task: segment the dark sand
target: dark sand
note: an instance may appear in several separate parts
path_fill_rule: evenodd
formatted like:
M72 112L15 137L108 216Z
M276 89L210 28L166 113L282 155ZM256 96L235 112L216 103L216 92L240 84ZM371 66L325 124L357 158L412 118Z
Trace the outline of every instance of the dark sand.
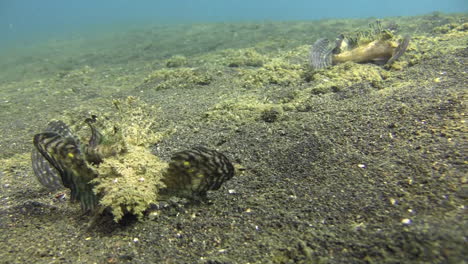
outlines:
M307 68L308 46L320 37L334 37L340 32L366 26L371 20L331 20L315 22L283 22L165 26L155 26L115 33L56 40L28 47L12 49L0 59L0 159L0 263L466 263L467 242L466 200L468 196L466 151L467 141L465 118L467 85L468 27L466 15L435 14L419 17L385 19L384 24L394 22L399 25L397 35L410 34L413 38L407 52L395 67L388 70L376 65L345 64L316 73ZM164 160L177 151L201 144L217 149L245 169L217 191L208 193L209 201L201 204L174 205L150 212L142 222L127 216L119 225L106 218L89 230L84 230L90 216L82 215L79 205L55 199L56 193L48 193L35 179L30 164L31 137L42 130L50 119L110 111L110 99L138 95L144 102L161 106L161 116L154 116L164 128L177 128L175 132L154 146L153 152Z

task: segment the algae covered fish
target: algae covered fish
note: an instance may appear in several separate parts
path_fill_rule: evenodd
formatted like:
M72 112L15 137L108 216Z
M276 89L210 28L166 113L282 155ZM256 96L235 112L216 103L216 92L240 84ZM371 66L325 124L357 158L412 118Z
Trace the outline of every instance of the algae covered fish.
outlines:
M407 48L410 40L410 36L405 36L400 42L396 41L394 36L390 31L383 29L379 21L371 25L371 31L363 31L347 36L343 34L339 35L334 44L331 44L329 40L325 38L318 39L311 47L310 56L310 65L315 69L321 69L333 65L350 61L358 63L364 63L369 62L381 65L385 64L390 65L403 55Z
M98 211L102 212L103 208L96 210L97 205L110 206L117 222L126 211L140 215L148 205L148 201L153 203L171 196L177 196L197 199L206 197L207 191L216 190L225 182L234 176L234 167L227 157L217 151L200 146L187 150L175 153L168 164L159 168L164 168L159 181L157 177L152 181L147 173L158 170L144 166L152 166L159 163L139 163L149 152L140 146L136 147L129 146L120 151L101 152L109 149L108 141L105 135L101 134L93 123L93 119L87 119L86 122L90 128L91 134L87 144L81 142L78 138L74 136L70 128L63 121L52 121L43 132L34 136L34 149L32 155L32 165L36 176L41 184L50 190L54 190L63 186L71 189L71 201L80 201L83 212ZM143 201L149 196L142 191L137 191L129 195L129 189L140 190L152 190L155 198ZM113 142L114 146L128 145L128 142ZM133 175L138 180L124 179ZM117 137L119 141L126 137ZM152 187L144 187L153 183Z

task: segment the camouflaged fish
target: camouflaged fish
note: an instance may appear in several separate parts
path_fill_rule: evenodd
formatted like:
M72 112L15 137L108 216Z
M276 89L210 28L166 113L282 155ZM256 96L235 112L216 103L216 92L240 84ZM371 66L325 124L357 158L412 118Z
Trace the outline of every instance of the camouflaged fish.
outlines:
M208 190L218 190L224 182L232 178L234 174L234 167L227 157L215 150L212 150L202 146L197 146L192 149L183 151L176 153L172 156L171 161L162 181L166 184L166 188L162 189L160 193L163 196L169 194L189 198L205 198Z
M94 193L92 180L99 176L90 164L99 164L105 155L101 155L99 148L104 138L93 125L94 119L87 119L86 123L91 127L91 136L88 144L83 144L75 137L66 124L60 121L54 121L50 123L44 132L34 136L35 149L32 155L32 163L35 174L41 184L52 190L64 186L71 189L71 201L79 200L84 212L96 209L100 197ZM199 146L192 149L175 153L172 157L167 170L164 172L162 180L166 187L159 191L161 201L171 196L177 196L196 199L206 197L207 191L219 189L222 184L234 176L234 168L231 162L220 152Z
M94 209L98 202L98 198L93 191L93 185L89 182L97 176L97 173L89 166L88 162L96 162L97 155L93 152L96 146L100 142L101 136L91 124L93 122L87 119L92 131L92 135L88 145L82 144L72 133L67 125L61 121L52 121L48 126L44 132L35 135L33 141L35 148L32 154L32 166L36 176L41 184L51 190L55 190L63 185L67 188L71 189L71 201L80 201L82 210L86 212ZM89 154L88 160L86 154Z
M410 40L410 36L405 36L400 43L393 40L393 35L390 31L382 29L380 22L376 22L375 24L371 24L372 32L368 34L360 33L353 36L345 37L343 34L338 37L332 46L327 38L322 38L316 41L311 48L310 57L310 64L315 69L321 69L332 65L350 61L360 63L372 62L381 65L390 65L403 55L407 48ZM369 39L374 39L371 41L360 41L360 38Z

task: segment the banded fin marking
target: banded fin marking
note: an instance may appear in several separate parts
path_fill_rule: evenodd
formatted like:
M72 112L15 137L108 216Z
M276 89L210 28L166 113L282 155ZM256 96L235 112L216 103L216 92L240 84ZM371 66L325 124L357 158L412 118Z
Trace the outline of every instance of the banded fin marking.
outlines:
M335 48L331 48L329 44L329 40L325 38L321 38L316 41L312 46L310 52L310 65L315 69L320 69L325 68L332 65L332 54Z
M58 164L53 165L50 160L48 160L44 154L40 152L36 146L32 151L31 155L32 167L35 175L39 182L50 191L54 191L60 189L64 187L62 181L60 174L61 174L61 169L57 168ZM56 120L58 121L51 121L48 125L44 131L47 132L53 132L63 137L73 137L72 133L68 126L64 122Z
M97 176L97 173L88 166L82 153L78 141L71 137L64 137L57 133L53 132L45 132L34 135L34 144L37 150L42 156L59 174L63 185L71 190L71 201L79 200L83 211L93 210L98 203L98 199L93 191L93 185L89 182Z
M162 181L166 184L166 188L162 193L170 193L191 198L194 197L205 197L208 190L216 190L220 188L222 184L233 177L234 173L234 168L231 162L222 153L201 146L197 146L189 150L182 151L174 154L171 159L168 169Z

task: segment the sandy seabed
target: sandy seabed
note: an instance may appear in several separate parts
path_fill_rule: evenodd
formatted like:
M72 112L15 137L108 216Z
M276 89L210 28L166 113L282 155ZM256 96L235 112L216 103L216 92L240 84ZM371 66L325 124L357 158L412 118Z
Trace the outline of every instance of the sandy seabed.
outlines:
M118 33L109 32L47 41L25 47L17 47L0 56L0 159L0 263L457 263L464 263L468 254L467 240L466 201L468 196L466 155L467 139L465 122L467 85L468 27L466 14L433 14L416 17L385 18L382 23L397 29L397 35L411 34L412 39L406 53L394 67L386 69L378 65L347 63L315 72L308 67L309 45L320 37L333 38L343 31L365 28L372 19L189 25L150 25ZM166 160L172 153L197 145L204 145L220 151L244 169L219 190L208 194L208 201L200 204L182 203L152 209L141 222L128 215L118 224L105 219L91 229L85 229L90 217L82 214L78 205L56 197L59 192L49 193L35 179L30 163L33 135L43 130L49 120L84 116L112 111L111 99L137 96L146 103L160 107L160 116L155 116L162 128L175 129L152 148L152 153Z

